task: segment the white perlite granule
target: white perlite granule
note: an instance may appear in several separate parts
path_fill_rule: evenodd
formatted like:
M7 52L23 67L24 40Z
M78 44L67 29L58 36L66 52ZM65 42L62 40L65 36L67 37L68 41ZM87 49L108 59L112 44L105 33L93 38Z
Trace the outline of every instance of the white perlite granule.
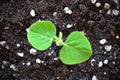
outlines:
M105 50L107 51L111 51L112 47L111 45L105 45Z
M100 44L104 44L107 43L106 39L101 39L99 42Z
M42 63L42 62L38 57L36 60L36 63Z
M65 27L70 28L74 25L72 24L66 24L68 25Z
M67 7L64 8L65 13L70 14L72 14L72 10L71 10Z
M101 60L98 64L98 67L102 67L103 66L103 62Z
M92 59L91 62L91 66L94 66L93 62L95 62L95 59Z
M31 8L30 15L33 17L36 15L34 10L32 9Z
M37 55L37 50L33 48L30 49L30 54Z
M110 4L106 3L105 2L104 7L105 9L109 9L110 8Z
M119 15L119 11L115 9L113 10L112 11L112 12L115 16Z
M24 53L17 53L18 56L23 57L24 57Z
M104 62L104 64L108 64L108 60L106 60L108 59L104 60L103 64Z
M29 61L25 64L28 66L32 65L31 64L31 62Z
M94 5L96 5L96 7L100 7L101 5L102 4L98 2Z
M96 0L91 0L91 3L94 4L96 3Z
M1 40L0 45L5 46L6 42L7 41L2 41Z
M98 80L96 76L94 75L93 74L92 80Z

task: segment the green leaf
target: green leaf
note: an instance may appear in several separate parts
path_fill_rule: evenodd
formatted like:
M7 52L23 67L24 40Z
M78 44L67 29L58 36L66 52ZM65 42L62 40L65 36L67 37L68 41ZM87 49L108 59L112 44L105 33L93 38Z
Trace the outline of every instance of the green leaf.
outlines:
M92 51L90 43L86 37L81 33L77 31L73 32L68 36L68 37L65 42L63 47L62 48L60 52L60 58L62 62L69 65L78 64L83 62L89 59L92 54Z
M35 23L34 23L30 26L29 31L27 35L28 40L33 47L39 50L44 50L50 47L54 38L56 35L56 29L53 23L49 21L39 21Z

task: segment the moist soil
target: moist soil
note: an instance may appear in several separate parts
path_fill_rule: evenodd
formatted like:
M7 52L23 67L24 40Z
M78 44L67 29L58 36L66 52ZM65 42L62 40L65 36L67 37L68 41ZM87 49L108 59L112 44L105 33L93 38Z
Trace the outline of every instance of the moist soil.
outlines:
M0 0L0 80L120 80L120 38L119 40L120 32L120 17L118 13L118 15L114 14L113 10L115 10L119 11L119 0L97 0L95 1L99 3L102 4L98 7L89 0ZM59 52L61 48L57 46L53 43L51 47L48 49L44 51L38 51L37 49L37 55L30 54L30 50L32 47L29 43L26 36L27 34L26 28L27 29L30 25L39 20L48 20L52 21L55 25L57 29L57 34L60 31L64 32L63 33L63 39L65 40L68 35L73 31L80 31L84 32L84 33L89 40L92 46L93 54L89 60L80 64L74 65L66 65L61 62L59 58ZM65 13L64 8L67 7L73 12L71 14L67 13ZM35 15L33 18L30 14L31 9L35 10ZM102 39L106 39L107 42L105 44L101 44L100 41ZM110 5L110 9L108 6L108 9L104 7L105 3L107 3ZM43 63L37 63L35 60L39 58L42 62ZM69 24L73 24L71 28L69 28L65 27ZM25 55L21 56L20 56L16 53L22 53ZM106 52L105 46L108 46L109 51L108 49ZM108 60L108 63L105 63L105 60Z

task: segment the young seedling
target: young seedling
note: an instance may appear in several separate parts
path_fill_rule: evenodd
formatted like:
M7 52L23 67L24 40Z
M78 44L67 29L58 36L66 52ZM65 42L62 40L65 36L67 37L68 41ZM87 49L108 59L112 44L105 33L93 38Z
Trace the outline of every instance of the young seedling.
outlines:
M54 24L50 21L39 21L34 23L30 26L27 36L28 40L33 47L37 49L42 51L48 49L52 44L52 42L55 42L57 46L62 46L62 49L61 49L59 54L60 56L61 61L65 64L70 65L78 64L84 62L89 59L92 54L92 49L90 43L86 37L81 33L79 31L75 31L71 33L70 34L65 41L66 42L63 42L62 35L63 35L62 32L59 32L59 36L57 38L56 33L56 29Z

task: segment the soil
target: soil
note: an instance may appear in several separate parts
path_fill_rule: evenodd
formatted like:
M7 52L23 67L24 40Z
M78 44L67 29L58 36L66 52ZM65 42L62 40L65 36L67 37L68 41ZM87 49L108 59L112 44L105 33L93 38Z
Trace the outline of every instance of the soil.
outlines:
M97 6L89 0L0 0L0 80L120 80L120 41L119 36L120 38L120 16L119 14L115 15L113 11L115 10L119 11L119 0L97 0L95 1L101 4L98 8ZM33 47L28 43L27 36L26 38L27 33L26 29L29 28L30 25L39 20L49 20L53 22L56 26L57 30L57 34L60 31L64 32L63 33L64 39L73 31L80 31L84 32L88 39L89 39L92 46L93 54L89 60L83 63L75 65L71 65L73 66L63 64L59 59L59 51L61 47L58 47L53 43L51 47L48 49L44 51L37 51L37 55L30 54L30 49ZM67 13L65 13L64 8L67 7L73 12L71 14ZM35 15L33 18L30 14L31 9L35 10ZM106 39L107 42L105 44L101 44L100 41L102 39ZM111 7L108 9L104 7L105 3L108 3ZM36 59L38 59L38 58L43 62L41 63L36 63ZM69 28L65 27L69 24L73 24L71 28ZM22 55L24 56L19 56L18 53L24 54ZM104 46L108 46L107 50ZM107 59L108 63L104 61Z

